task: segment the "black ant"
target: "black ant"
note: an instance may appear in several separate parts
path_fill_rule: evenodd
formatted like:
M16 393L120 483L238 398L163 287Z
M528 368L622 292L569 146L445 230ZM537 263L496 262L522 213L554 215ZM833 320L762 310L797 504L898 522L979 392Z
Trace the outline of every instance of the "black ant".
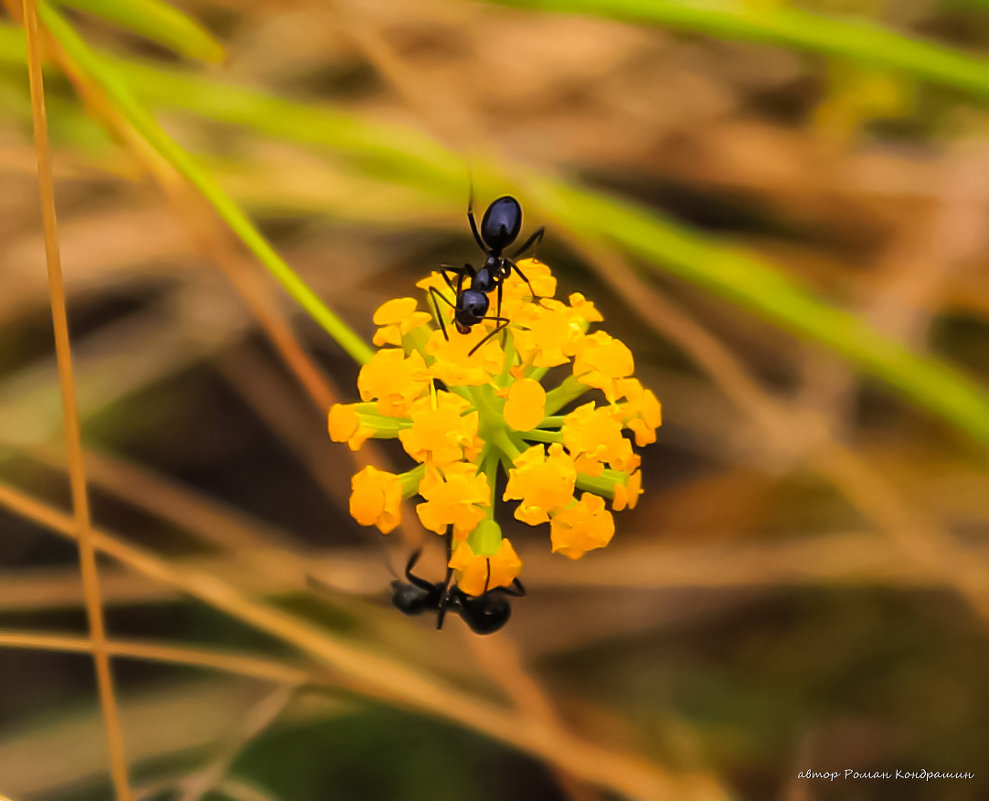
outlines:
M410 558L405 569L406 582L397 579L392 582L394 605L405 614L410 616L437 611L437 628L441 630L447 610L455 611L476 634L490 634L502 628L511 616L511 605L505 596L524 597L526 593L520 581L516 578L511 587L497 587L478 596L469 595L456 586L450 584L452 569L448 567L446 579L434 583L413 574L412 570L421 555L421 550L417 550Z
M533 297L535 293L529 280L519 268L514 260L542 240L545 230L542 226L510 255L505 255L504 250L515 242L522 228L522 211L519 202L513 197L507 195L494 200L484 213L479 230L473 214L473 196L469 199L467 216L475 240L486 256L485 264L477 271L469 263L461 267L442 265L441 270L445 281L456 294L453 302L433 287L429 289L445 339L450 340L436 301L437 297L454 309L454 321L459 334L467 334L473 326L486 319L496 321L499 325L470 350L468 357L511 322L501 316L503 283L514 271L526 282ZM490 304L489 293L497 289L497 312L495 316L487 316ZM456 286L446 273L452 273L457 276ZM465 277L470 281L469 287L464 288Z

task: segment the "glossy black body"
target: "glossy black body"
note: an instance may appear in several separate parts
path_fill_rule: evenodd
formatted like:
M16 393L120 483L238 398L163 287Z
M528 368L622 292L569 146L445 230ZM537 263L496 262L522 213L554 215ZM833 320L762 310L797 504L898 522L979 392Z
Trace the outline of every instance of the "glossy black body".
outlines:
M437 612L437 629L441 629L447 610L452 611L459 615L474 632L480 634L490 634L502 628L511 616L511 607L506 595L520 597L525 595L524 588L516 578L512 588L498 587L479 596L471 596L454 586L450 586L450 578L452 571L448 570L446 580L433 583L413 574L412 570L421 553L417 551L410 558L405 571L407 581L396 580L392 582L393 604L406 615L413 616L431 612Z
M492 202L483 215L479 230L472 211L473 198L469 201L467 216L475 240L485 255L485 262L479 270L468 263L462 267L442 266L442 273L448 285L456 293L453 302L434 288L429 289L435 306L438 298L454 308L454 322L459 333L464 334L485 319L494 320L499 324L487 337L472 348L470 355L492 336L505 327L509 321L501 316L503 281L510 276L513 270L529 285L530 292L536 297L531 285L515 262L516 258L542 239L545 230L541 227L519 248L509 257L503 252L516 241L522 229L522 209L516 198L505 195ZM495 290L498 294L496 315L488 316L490 305L489 294ZM437 307L437 314L444 336L448 338L445 325ZM457 276L455 285L447 273Z
M471 327L481 322L487 314L490 304L489 296L483 291L475 288L476 281L472 281L471 288L461 291L458 297L458 301L455 307L455 321L458 331L462 334L468 333Z
M504 249L509 246L517 239L522 227L522 210L518 201L510 196L503 196L492 202L483 215L479 233L484 243L490 251L492 255L499 256Z

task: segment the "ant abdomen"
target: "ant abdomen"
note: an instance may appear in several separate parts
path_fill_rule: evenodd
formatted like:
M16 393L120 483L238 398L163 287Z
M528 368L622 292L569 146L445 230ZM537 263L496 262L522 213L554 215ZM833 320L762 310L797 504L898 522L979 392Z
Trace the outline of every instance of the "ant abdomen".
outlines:
M506 624L511 614L511 608L509 603L506 599L486 594L479 597L466 596L462 599L460 612L462 618L473 631L478 634L489 634L499 630Z
M487 209L481 221L480 232L482 238L490 249L498 253L515 241L521 231L522 223L522 211L519 202L511 196L504 196L494 201Z

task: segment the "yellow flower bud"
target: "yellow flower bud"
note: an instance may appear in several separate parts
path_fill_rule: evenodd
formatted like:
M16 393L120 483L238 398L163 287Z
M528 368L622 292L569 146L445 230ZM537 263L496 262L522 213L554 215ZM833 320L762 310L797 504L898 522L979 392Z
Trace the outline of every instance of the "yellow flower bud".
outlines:
M377 400L378 413L397 417L404 416L412 402L426 392L430 379L423 356L418 351L414 351L406 358L402 350L395 348L387 348L377 352L368 363L363 366L358 377L358 387L363 401Z
M380 306L373 315L373 323L380 327L373 337L373 344L377 346L390 345L402 347L402 336L415 328L425 325L430 321L431 317L430 313L417 311L417 301L413 298L397 298L388 301Z
M501 586L509 586L521 573L522 563L507 538L503 538L495 554L490 557L476 555L466 541L459 544L453 554L448 566L458 571L457 583L461 590L470 595L479 596L488 590Z
M417 514L424 527L438 534L444 534L449 526L453 526L455 538L461 539L466 537L484 517L484 511L478 507L490 505L490 490L486 475L477 473L476 465L466 462L457 462L440 469L429 469L419 485L419 493L427 501L416 506Z
M328 417L328 429L332 441L339 442L347 442L350 449L356 451L374 433L374 429L360 424L360 420L356 411L352 405L335 404L331 407Z
M565 302L554 299L556 281L546 264L530 259L517 262L527 281L515 272L494 278L489 314L509 321L492 336L498 322L484 318L461 333L450 304L427 302L430 313L420 311L414 298L393 298L374 311L374 343L381 348L360 371L357 384L363 404L334 404L327 415L330 438L357 450L368 437L398 438L407 455L420 464L399 476L368 466L353 476L350 512L359 523L389 532L400 523L402 496L420 495L415 514L427 529L449 538L453 549L449 565L457 571L457 584L464 593L477 596L495 587L509 587L521 572L521 561L496 522L495 493L499 470L508 472L502 501L517 501L514 518L534 527L548 522L552 550L573 559L608 544L616 530L612 512L635 508L642 491L641 458L632 448L654 442L662 419L660 400L635 377L633 354L623 343L600 330L587 334L590 326L603 320L599 310L580 293L571 293ZM452 301L455 295L441 273L433 272L416 285L425 290L435 289ZM555 387L545 380L561 365L570 365L571 374ZM558 412L595 389L605 397L583 402L564 416Z
M590 550L606 546L611 540L615 530L614 520L611 514L605 507L605 502L600 496L585 492L579 501L572 506L555 514L551 520L551 540L553 552L562 554L572 559L578 559Z
M551 513L572 503L577 471L572 459L557 442L549 447L548 456L544 445L535 445L517 457L511 469L503 500L518 499L522 501L515 511L515 518L530 525L538 525L547 521Z
M350 500L350 513L360 525L368 526L375 525L385 534L393 530L401 521L402 483L397 475L368 466L352 477L352 494Z
M524 431L536 428L543 419L546 400L546 392L538 381L528 378L523 378L514 382L508 390L506 403L503 411L504 419L513 429Z

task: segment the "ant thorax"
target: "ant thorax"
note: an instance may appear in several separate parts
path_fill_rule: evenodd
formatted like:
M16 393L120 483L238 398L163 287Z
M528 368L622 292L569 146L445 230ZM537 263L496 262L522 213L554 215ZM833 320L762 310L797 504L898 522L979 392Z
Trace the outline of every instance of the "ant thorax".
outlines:
M486 260L483 269L488 272L492 277L496 281L506 278L511 274L511 263L506 257L498 255L489 255Z
M496 260L489 258L485 264L476 274L472 280L471 284L471 288L481 292L490 293L496 286L496 280L498 265Z

